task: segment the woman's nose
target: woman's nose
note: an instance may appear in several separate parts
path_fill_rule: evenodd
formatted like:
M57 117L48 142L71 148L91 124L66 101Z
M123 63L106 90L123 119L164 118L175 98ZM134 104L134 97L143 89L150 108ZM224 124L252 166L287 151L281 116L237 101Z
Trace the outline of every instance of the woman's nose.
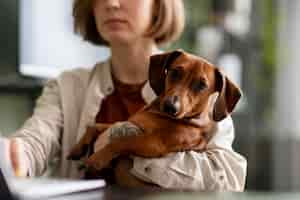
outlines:
M106 0L106 5L107 9L116 9L120 8L120 0Z

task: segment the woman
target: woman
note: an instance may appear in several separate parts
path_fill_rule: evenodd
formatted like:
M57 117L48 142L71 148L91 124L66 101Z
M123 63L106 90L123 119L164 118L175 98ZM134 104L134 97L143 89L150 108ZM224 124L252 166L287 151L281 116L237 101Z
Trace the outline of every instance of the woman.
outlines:
M180 35L183 29L184 22L183 1L181 0L75 0L73 14L74 14L75 30L81 34L84 39L95 44L105 44L111 49L111 58L107 61L96 64L92 70L79 69L63 73L60 77L47 83L41 96L38 101L33 115L13 137L10 144L11 156L13 165L19 175L39 176L45 172L50 161L59 158L58 168L55 172L56 176L78 178L82 175L76 162L70 162L65 159L71 148L82 135L87 125L95 122L113 122L125 120L143 106L155 98L154 93L147 82L149 57L153 54L159 52L158 46L176 40ZM158 185L167 188L182 188L212 190L227 190L242 191L244 187L246 170L246 160L230 148L234 137L233 125L231 118L227 118L218 124L218 131L210 143L208 151L203 153L191 152L172 153L163 158L149 159L134 157L128 172L139 180ZM101 138L97 139L95 148L101 148Z

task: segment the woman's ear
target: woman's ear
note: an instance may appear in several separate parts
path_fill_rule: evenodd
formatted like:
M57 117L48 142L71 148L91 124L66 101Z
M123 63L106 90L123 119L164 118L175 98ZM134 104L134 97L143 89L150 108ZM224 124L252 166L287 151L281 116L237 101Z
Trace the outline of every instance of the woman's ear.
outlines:
M160 54L154 55L150 57L149 72L149 77L150 85L158 97L164 90L165 86L166 73L171 63L179 57L184 52L181 50L176 50L171 52Z
M233 110L241 97L242 96L241 91L235 84L231 81L220 71L216 67L215 72L215 79L216 91L220 93L219 94L214 106L213 113L213 117L214 121L220 121L227 117Z

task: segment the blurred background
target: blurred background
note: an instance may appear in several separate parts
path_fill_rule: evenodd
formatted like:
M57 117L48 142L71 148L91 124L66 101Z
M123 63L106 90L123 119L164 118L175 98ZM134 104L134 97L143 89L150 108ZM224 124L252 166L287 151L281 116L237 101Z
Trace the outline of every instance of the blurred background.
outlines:
M299 88L300 60L300 37L300 25L298 21L300 17L300 1L294 0L185 0L187 19L186 28L181 40L165 49L181 48L187 51L204 57L224 70L228 76L242 88L244 95L233 116L236 129L236 137L233 148L248 158L248 173L246 189L264 191L300 191L300 92ZM62 71L76 67L93 67L93 64L108 57L109 53L108 49L94 46L82 41L80 37L73 34L71 12L72 0L49 0L45 1L29 0L0 0L0 131L7 135L17 130L32 113L36 99L40 94L44 81L50 78L57 77Z

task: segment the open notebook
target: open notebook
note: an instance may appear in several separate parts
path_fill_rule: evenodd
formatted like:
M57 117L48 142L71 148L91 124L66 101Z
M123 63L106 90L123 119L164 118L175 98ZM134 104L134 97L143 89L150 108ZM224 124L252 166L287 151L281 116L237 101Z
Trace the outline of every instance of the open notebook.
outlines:
M15 197L18 199L41 199L49 197L56 196L85 191L94 190L105 186L105 181L100 179L96 180L78 180L56 179L41 178L27 179L19 179L13 176L11 172L12 172L10 162L8 162L8 154L6 145L3 138L0 138L0 194L1 200L3 195L7 195L7 200L8 196Z

